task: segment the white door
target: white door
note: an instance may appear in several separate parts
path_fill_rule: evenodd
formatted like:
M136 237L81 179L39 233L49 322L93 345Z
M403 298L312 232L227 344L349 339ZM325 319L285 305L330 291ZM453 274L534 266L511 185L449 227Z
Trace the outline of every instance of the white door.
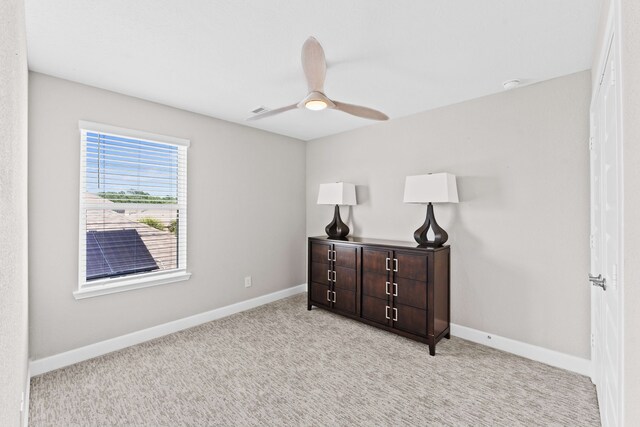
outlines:
M591 108L592 134L590 143L591 149L591 275L592 293L592 346L593 380L596 385L601 417L603 426L621 426L622 379L621 374L621 360L622 330L620 297L622 284L618 281L620 261L621 190L620 143L618 100L618 93L616 85L616 63L615 50L610 47L601 81ZM613 37L610 46L615 46Z

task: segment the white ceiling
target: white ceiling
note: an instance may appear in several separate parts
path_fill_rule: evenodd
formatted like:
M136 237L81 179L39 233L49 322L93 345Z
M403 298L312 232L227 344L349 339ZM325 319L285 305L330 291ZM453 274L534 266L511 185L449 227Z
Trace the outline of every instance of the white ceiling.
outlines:
M502 91L502 81L515 78L531 83L589 69L591 65L600 0L323 0L317 1L293 0L26 0L29 69L32 70L304 140L308 140L377 123L331 110L319 111L295 110L254 122L244 121L258 105L273 109L300 101L307 93L300 61L300 48L307 37L314 35L324 47L328 65L325 91L329 98L382 110L392 119Z

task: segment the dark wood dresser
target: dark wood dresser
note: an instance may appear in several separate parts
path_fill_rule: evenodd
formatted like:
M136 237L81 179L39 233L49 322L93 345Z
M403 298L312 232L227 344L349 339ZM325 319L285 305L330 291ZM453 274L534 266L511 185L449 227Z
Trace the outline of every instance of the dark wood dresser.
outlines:
M406 337L429 344L430 355L435 355L436 344L444 337L450 338L450 246L435 248L421 247L414 243L354 237L338 240L321 236L308 238L308 310L314 306L329 310Z

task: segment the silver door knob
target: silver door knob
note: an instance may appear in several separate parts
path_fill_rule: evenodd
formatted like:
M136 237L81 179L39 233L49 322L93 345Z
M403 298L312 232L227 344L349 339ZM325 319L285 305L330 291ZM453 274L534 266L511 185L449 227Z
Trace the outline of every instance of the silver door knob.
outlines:
M600 287L604 290L606 290L606 278L603 278L601 274L597 276L592 276L594 275L589 274L589 280L592 284L594 286Z

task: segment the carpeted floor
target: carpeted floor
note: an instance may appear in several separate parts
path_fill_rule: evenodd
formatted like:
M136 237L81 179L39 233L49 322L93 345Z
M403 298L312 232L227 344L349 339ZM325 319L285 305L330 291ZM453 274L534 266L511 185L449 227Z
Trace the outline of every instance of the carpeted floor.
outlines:
M300 294L277 302L33 378L31 383L30 426L144 425L149 426L215 425L230 426L406 426L443 425L495 426L544 425L583 426L600 425L594 386L588 378L459 339L443 340L437 347L437 356L429 357L427 346L318 309L306 311L306 294Z

